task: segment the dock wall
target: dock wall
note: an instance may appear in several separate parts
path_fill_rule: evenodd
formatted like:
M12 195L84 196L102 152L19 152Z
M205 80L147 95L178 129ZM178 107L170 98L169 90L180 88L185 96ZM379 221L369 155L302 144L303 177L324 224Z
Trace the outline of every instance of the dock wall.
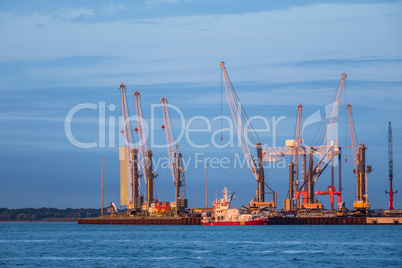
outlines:
M201 225L201 218L146 218L142 219L136 218L135 219L131 218L119 218L92 218L78 219L78 224L93 224L124 225Z

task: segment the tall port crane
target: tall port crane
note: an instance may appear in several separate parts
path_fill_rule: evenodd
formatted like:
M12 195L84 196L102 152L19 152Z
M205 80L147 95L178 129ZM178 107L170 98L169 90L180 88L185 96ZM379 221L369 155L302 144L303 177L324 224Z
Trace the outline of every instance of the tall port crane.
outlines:
M297 199L296 193L298 192L299 176L299 148L301 144L302 139L300 137L301 128L302 114L302 110L303 108L301 104L297 108L297 112L295 132L293 144L293 156L292 161L289 165L289 210L293 210L296 206L295 202ZM304 183L305 177L304 178L305 169L304 164L302 167L302 174L303 174L302 178ZM303 165L305 162L305 155L303 155Z
M257 182L257 202L254 202L252 206L256 205L258 203L265 203L265 185L270 189L274 199L273 204L269 205L276 207L276 194L265 182L262 158L262 145L245 111L228 75L225 67L225 63L221 60L220 64L225 82L225 90L227 99L238 136L246 162ZM254 143L257 150L258 168L251 154L248 142Z
M365 211L366 209L370 208L370 204L368 203L367 186L367 174L372 172L371 166L366 167L365 158L365 152L367 148L364 144L357 145L358 143L354 121L352 111L352 106L349 102L347 106L348 111L349 125L351 141L353 155L354 165L354 169L353 171L356 175L356 200L353 205L355 210Z
M121 172L120 181L120 205L127 205L129 208L133 203L133 192L135 192L132 173L132 162L131 153L133 149L132 131L131 122L129 115L129 111L127 103L126 90L125 84L121 83L119 88L121 95L122 109L124 130L121 131L124 136L125 140L125 146L120 148L120 174Z
M168 102L166 98L162 97L160 101L162 103L164 122L164 129L166 136L169 160L169 164L175 188L175 212L177 216L178 211L183 212L187 205L184 167L183 169L182 155L179 149L179 145L175 146L173 138L173 131L169 114L168 106Z
M337 144L338 140L335 134L335 130L337 129L338 122L338 117L342 100L343 86L347 74L343 73L336 93L332 100L331 104L326 106L326 120L322 120L328 125L321 132L321 139L324 135L323 146L327 148L324 154L319 154L319 159L317 165L311 172L313 175L307 178L307 189L313 189L307 192L307 203L314 203L314 195L330 195L331 210L334 210L334 195L337 194L339 204L341 201L341 147ZM330 163L331 169L331 183L326 191L314 191L314 185L319 177ZM337 192L334 183L334 169L335 163L333 158L338 155L338 165L339 170L338 172L339 188ZM316 133L319 134L320 130Z
M390 191L387 191L385 192L389 194L389 210L394 210L393 194L395 194L399 191L393 191L393 154L392 135L392 131L391 122L389 122L388 135L388 155L389 171Z
M147 191L147 206L149 207L154 200L155 186L155 180L156 176L152 168L152 154L153 156L152 150L148 150L149 142L145 134L144 126L145 122L142 115L142 108L140 98L140 94L137 90L133 94L135 100L137 116L137 127L139 134L139 153L138 162L142 170L142 171L146 185Z
M340 146L335 144L338 140L334 137L342 96L343 84L347 75L343 73L340 83L331 104L326 106L326 117L323 121L317 134L321 134L319 138L323 141L323 145L313 146L300 146L300 139L301 117L302 106L298 105L298 112L296 124L295 139L286 141L286 147L267 147L263 149L263 161L277 161L281 157L288 155L293 155L293 160L289 166L289 200L285 200L285 208L288 201L289 203L288 209L291 210L294 205L293 198L302 201L299 207L307 209L319 209L323 206L315 201L315 195L330 195L331 210L334 210L334 195L337 195L339 204L341 201L341 164L338 160L339 170L339 189L337 191L334 185L334 158L336 155L340 159L341 153ZM331 184L326 191L314 191L315 182L329 164L331 162ZM294 173L294 168L298 168L298 155L303 156L303 163L302 168L303 180L300 187L295 187L298 183L298 171ZM306 171L306 156L310 154L309 167ZM318 162L314 168L314 154L319 158ZM296 180L293 179L296 174Z

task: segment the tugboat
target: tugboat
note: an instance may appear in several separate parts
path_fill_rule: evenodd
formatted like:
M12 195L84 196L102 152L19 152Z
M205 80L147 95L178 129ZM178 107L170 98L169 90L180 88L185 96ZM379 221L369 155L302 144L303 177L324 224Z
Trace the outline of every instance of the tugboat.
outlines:
M202 221L202 225L268 225L268 217L255 214L242 214L240 210L236 208L231 207L230 204L234 195L234 191L229 197L229 190L224 186L223 197L220 201L217 200L213 202L213 215L209 218L205 214Z

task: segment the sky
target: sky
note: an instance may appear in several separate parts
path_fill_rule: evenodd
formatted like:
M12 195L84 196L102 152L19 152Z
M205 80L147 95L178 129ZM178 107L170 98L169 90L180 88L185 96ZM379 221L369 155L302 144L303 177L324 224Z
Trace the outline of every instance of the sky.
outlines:
M209 157L209 206L225 186L236 192L235 205L245 205L255 195L256 183L249 169L236 163L245 158L240 147L223 145L237 142L237 135L224 132L220 143L220 121L213 119L221 115L231 117L225 94L221 100L221 74L220 61L224 61L230 78L249 117L260 116L254 123L260 130L259 137L264 146L285 146L285 140L294 138L297 105L303 104L303 122L317 111L324 112L336 91L343 73L347 73L339 115L337 132L343 150L342 163L342 198L350 209L355 197L355 181L349 132L345 104L351 102L358 142L367 145L366 161L374 170L368 177L369 200L373 208L387 208L388 172L388 122L392 121L393 139L394 189L401 191L402 131L401 109L402 93L402 17L402 1L254 1L250 2L231 0L213 1L203 0L83 1L0 1L0 120L0 207L17 208L33 207L94 208L101 206L101 159L104 155L105 206L114 201L119 206L119 146L122 142L118 117L122 115L119 87L122 82L126 85L131 116L136 114L132 94L136 90L140 91L144 117L149 125L149 137L153 138L154 163L158 176L156 180L157 197L164 201L173 201L174 189L170 171L162 162L167 156L167 148L160 148L165 142L162 109L156 106L164 95L180 112L170 110L176 136L185 135L178 142L188 167L186 171L187 198L191 207L205 207L205 160ZM264 168L268 183L278 194L278 209L288 192L288 157L281 162ZM304 143L310 144L318 128L317 123L308 126L303 134ZM325 190L331 179L327 170L317 181L316 189ZM395 207L402 208L401 192L395 196ZM329 207L329 196L320 196L324 206ZM87 148L78 147L74 141L92 145ZM214 156L221 165L214 165Z

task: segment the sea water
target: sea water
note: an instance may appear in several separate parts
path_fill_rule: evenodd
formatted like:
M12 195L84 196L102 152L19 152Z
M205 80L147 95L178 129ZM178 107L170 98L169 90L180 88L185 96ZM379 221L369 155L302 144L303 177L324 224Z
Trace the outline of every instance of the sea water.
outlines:
M48 266L123 267L267 267L325 267L329 266L340 267L373 267L402 266L402 226L200 226L152 226L130 225L79 225L75 223L0 223L0 266Z

